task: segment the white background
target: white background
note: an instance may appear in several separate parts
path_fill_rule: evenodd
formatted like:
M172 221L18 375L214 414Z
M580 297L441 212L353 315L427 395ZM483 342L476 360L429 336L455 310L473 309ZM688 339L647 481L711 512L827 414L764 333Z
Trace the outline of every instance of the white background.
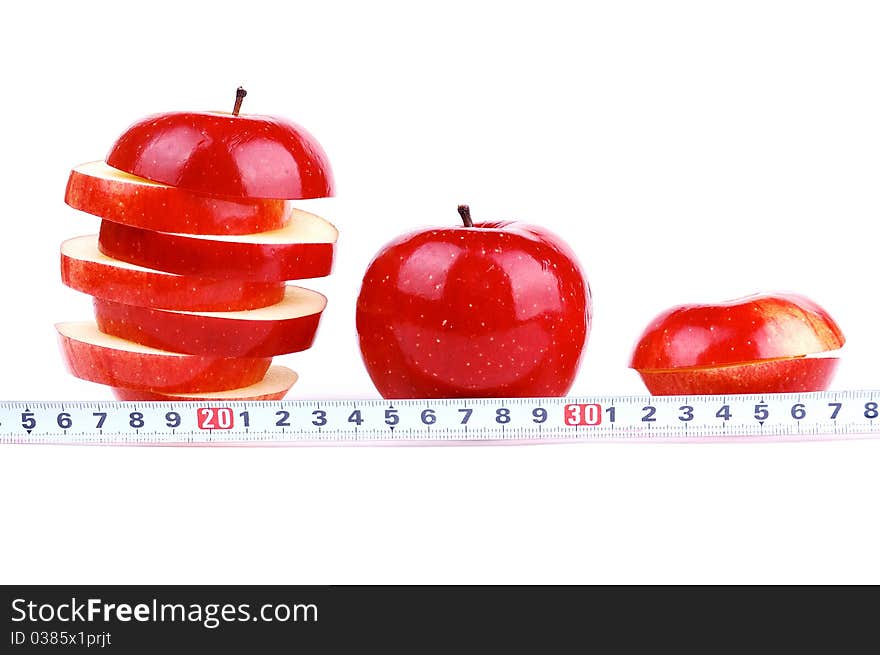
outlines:
M457 203L470 202L476 219L520 219L549 227L574 245L593 287L596 320L575 393L642 393L641 383L626 366L632 344L649 319L670 304L728 299L758 291L791 290L812 297L837 319L848 339L835 388L877 388L877 181L880 176L880 9L872 2L443 2L431 8L405 2L154 2L25 4L1 9L3 237L0 242L5 311L0 397L7 399L108 398L106 389L70 378L60 364L52 323L90 317L90 302L58 281L58 246L64 238L96 231L98 220L64 206L63 189L71 166L102 157L127 125L146 114L168 110L229 109L239 83L249 89L244 111L285 115L307 127L322 142L334 166L339 197L303 205L333 220L342 233L334 276L310 284L331 299L313 351L279 359L302 374L291 397L376 397L355 347L354 303L363 271L379 246L401 232L430 224L455 224ZM878 440L846 443L735 445L595 445L509 448L218 450L27 447L0 447L0 582L234 583L493 582L880 582Z

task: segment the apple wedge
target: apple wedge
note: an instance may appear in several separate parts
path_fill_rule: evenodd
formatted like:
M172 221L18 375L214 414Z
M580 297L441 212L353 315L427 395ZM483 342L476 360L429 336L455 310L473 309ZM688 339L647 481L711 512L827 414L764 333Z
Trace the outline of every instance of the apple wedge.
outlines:
M99 249L105 255L141 266L179 274L224 279L232 278L268 282L323 277L331 272L334 247L338 234L334 226L322 218L310 213L294 209L288 224L282 229L245 235L219 236L188 235L142 229L102 220L99 238Z
M227 199L201 195L132 175L99 161L82 164L71 171L65 194L65 202L75 209L118 223L154 230L192 234L245 234L278 229L284 226L290 215L290 205L283 200L267 199Z
M254 385L263 378L271 363L271 358L231 358L189 355L165 351L138 344L100 332L94 322L65 322L56 325L63 357L71 374L82 379L111 386L171 393L215 392Z
M198 311L236 311L253 309L278 303L284 298L285 286L283 282L264 282L229 279L221 280L191 276L184 276L146 268L111 258L98 251L98 235L88 235L69 239L61 244L61 276L64 284L76 290L105 300L160 309Z
M263 308L238 312L204 312L168 311L123 304L96 298L94 304L97 325L102 332L152 347L195 355L210 355L226 357L268 357L305 350L311 346L323 311L326 305L326 298L319 293L288 284L282 302Z
M828 388L839 363L839 359L826 357L792 357L713 367L682 368L670 370L651 370L639 371L639 375L652 395L686 395L699 394L712 395L809 392Z
M271 366L263 379L256 384L246 387L218 392L166 394L148 390L140 390L116 387L112 390L115 397L122 401L188 401L201 400L212 401L216 400L239 401L260 401L279 400L285 397L288 392L298 379L298 375L289 368L282 366Z

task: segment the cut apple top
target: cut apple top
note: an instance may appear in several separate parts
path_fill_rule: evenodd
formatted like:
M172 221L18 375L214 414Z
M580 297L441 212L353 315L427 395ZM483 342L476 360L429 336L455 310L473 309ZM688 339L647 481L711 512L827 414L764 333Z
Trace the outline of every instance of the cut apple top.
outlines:
M203 311L234 311L255 309L280 302L284 298L285 287L283 282L260 282L237 280L222 280L174 274L144 267L110 257L100 252L98 245L98 235L87 235L66 240L61 247L61 275L63 283L74 289L99 298L132 305L161 309Z
M641 336L635 347L630 366L639 370L666 370L687 367L707 367L773 359L804 356L838 349L843 346L845 339L840 329L827 312L811 300L796 294L761 294L714 305L684 305L667 310L656 317Z
M129 127L116 141L106 159L109 165L129 173L195 193L230 198L308 199L333 196L333 177L328 158L315 138L303 128L285 119L271 116L235 115L216 112L172 112L147 117Z
M99 161L79 165L70 172L64 201L73 208L115 222L155 230L192 234L244 234L282 228L289 218L290 206L285 200L263 199L224 199L192 193L130 174Z
M189 235L146 230L107 221L102 222L99 239L99 248L105 255L150 268L179 274L224 279L232 278L265 281L295 280L328 275L332 269L333 246L338 236L336 228L324 219L310 213L294 209L289 222L283 229L245 235L222 236Z

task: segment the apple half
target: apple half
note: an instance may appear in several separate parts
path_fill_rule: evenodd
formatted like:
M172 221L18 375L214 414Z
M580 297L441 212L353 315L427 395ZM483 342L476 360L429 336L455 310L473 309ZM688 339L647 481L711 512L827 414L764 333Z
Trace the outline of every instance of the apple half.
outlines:
M718 304L681 305L662 312L650 323L637 342L629 366L637 371L652 395L661 395L782 393L820 391L828 388L838 365L838 359L827 354L841 348L846 341L839 327L825 310L814 302L798 294L778 293L774 294L758 294Z
M196 400L217 401L223 400L230 401L267 401L283 399L298 379L298 375L289 368L282 366L271 366L263 379L255 384L245 387L226 391L197 393L182 393L172 394L153 391L114 387L112 391L116 399L123 401L192 401Z
M283 200L269 199L226 199L196 194L129 174L99 161L82 164L70 172L65 194L65 202L73 208L114 222L147 229L190 234L244 234L279 229L285 225L290 215L289 203Z
M149 116L131 125L114 143L106 159L109 165L125 172L192 192L231 198L259 198L302 199L332 196L334 191L333 177L328 158L318 141L302 127L282 117L238 114L244 93L238 93L233 113L213 112L171 112Z
M172 310L203 311L236 311L253 309L279 303L284 297L286 285L282 282L265 282L230 279L221 280L194 276L186 276L150 269L109 257L98 250L98 235L88 235L69 239L61 244L61 277L64 284L76 290L105 300L138 306Z
M336 228L326 220L310 213L294 209L288 224L282 229L245 235L219 236L188 235L142 229L102 220L99 238L99 249L104 255L145 267L178 274L223 279L237 279L266 282L323 277L331 272L334 248L338 235Z
M271 358L233 358L192 355L170 352L138 344L100 332L95 322L58 322L56 328L64 361L71 374L81 379L111 386L171 393L215 392L250 386L263 379L271 363Z
M197 355L232 357L267 357L301 351L310 347L314 339L322 313L326 305L326 298L319 293L288 284L282 302L263 308L237 312L208 312L168 311L123 304L98 298L94 300L95 315L98 327L102 332L137 343L161 349Z

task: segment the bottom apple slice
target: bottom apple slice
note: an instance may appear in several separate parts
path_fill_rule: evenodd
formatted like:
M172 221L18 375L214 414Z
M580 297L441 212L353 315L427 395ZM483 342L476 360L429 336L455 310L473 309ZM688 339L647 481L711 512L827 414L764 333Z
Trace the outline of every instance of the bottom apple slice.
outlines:
M127 401L182 401L205 400L264 401L283 399L298 379L298 375L289 368L282 366L271 366L263 379L256 384L241 388L218 392L188 393L167 394L149 390L141 390L118 387L113 387L113 394L118 400Z
M827 390L840 360L836 358L804 357L793 357L714 367L702 367L662 370L639 370L639 374L652 395L711 395L808 392Z
M223 391L253 385L263 378L271 363L271 358L230 358L181 354L144 346L100 332L94 322L65 322L56 325L63 357L71 374L82 379L115 387L146 389L166 393L190 393Z

